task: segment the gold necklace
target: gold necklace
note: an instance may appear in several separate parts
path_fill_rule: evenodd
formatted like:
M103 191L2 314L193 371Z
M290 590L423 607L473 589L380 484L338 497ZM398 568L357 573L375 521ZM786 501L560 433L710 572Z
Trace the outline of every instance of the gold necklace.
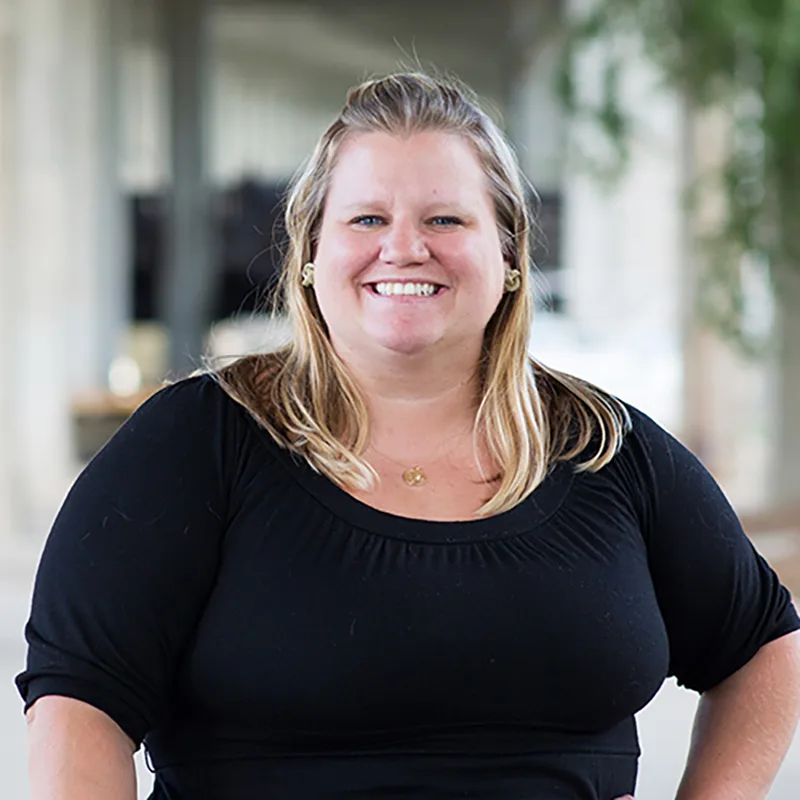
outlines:
M427 482L428 478L424 469L421 465L417 464L410 466L391 457L379 450L374 445L370 445L373 451L384 458L404 468L402 474L402 479L405 484L411 488L416 488L424 486ZM434 464L452 453L460 443L461 435L459 435L458 440L454 446L429 463Z

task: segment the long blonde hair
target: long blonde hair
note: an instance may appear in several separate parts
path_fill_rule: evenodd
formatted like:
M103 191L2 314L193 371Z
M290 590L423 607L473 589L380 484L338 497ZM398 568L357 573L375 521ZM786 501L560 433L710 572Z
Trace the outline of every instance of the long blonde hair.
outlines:
M599 470L614 457L630 422L623 403L582 380L548 368L528 357L528 342L533 310L530 269L533 221L525 199L525 183L512 150L499 129L468 90L457 83L416 73L402 73L364 82L350 91L343 109L321 137L313 153L295 177L288 196L285 217L288 245L278 289L282 310L287 313L293 327L292 343L274 352L242 358L215 373L223 388L266 428L278 444L302 455L313 468L344 488L370 490L379 477L363 456L370 441L370 421L362 394L332 346L312 289L302 285L301 270L314 257L327 192L338 152L346 137L362 132L383 132L401 136L424 131L455 133L471 141L490 183L504 258L522 274L519 291L505 293L486 328L480 370L480 402L474 429L475 442L480 436L500 471L497 493L476 512L478 516L497 514L514 506L536 489L555 462L583 457L576 466L581 470Z

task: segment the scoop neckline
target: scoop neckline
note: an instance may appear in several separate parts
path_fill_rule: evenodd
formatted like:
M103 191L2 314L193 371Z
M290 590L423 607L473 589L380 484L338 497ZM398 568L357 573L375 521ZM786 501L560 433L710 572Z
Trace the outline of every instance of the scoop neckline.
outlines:
M455 544L503 539L530 531L543 524L558 511L571 489L576 474L570 462L557 462L543 481L529 496L507 511L487 517L472 520L450 521L429 520L404 516L380 510L351 495L326 476L314 470L303 457L280 446L264 431L259 430L279 462L302 489L335 516L358 528L382 537L419 543L440 544Z

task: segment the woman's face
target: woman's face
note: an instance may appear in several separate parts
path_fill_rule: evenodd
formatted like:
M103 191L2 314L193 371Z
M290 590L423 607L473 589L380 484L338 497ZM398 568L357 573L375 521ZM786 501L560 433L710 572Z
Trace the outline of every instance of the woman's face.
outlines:
M341 355L379 356L388 352L411 355L441 349L471 347L479 354L484 331L502 296L505 266L494 208L486 178L472 145L460 135L428 131L401 138L383 133L358 134L342 143L325 204L315 259L314 290L334 346Z

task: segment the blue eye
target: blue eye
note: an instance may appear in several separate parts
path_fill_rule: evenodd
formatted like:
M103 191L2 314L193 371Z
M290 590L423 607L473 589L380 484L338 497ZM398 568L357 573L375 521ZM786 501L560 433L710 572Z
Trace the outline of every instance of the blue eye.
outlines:
M441 227L446 226L452 226L459 225L463 224L461 219L457 217L451 216L439 216L432 218L431 222L435 226Z
M363 225L367 227L372 227L383 223L384 219L377 215L363 215L351 220L355 224Z

